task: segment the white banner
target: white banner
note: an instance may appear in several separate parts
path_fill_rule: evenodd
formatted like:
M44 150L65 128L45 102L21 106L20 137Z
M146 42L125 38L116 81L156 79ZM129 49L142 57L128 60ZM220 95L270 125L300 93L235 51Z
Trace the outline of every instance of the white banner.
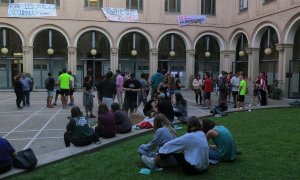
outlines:
M102 8L103 11L107 19L111 21L128 22L137 22L139 18L138 16L138 12L139 11L130 9L116 8L112 8L106 7L108 8Z
M8 10L8 17L33 17L52 16L57 16L56 11L56 5L54 4L49 4L31 3L9 3Z
M184 26L189 24L196 23L204 24L206 20L206 16L200 15L202 16L196 16L198 15L192 16L179 15L178 17L177 15L177 19L179 26Z

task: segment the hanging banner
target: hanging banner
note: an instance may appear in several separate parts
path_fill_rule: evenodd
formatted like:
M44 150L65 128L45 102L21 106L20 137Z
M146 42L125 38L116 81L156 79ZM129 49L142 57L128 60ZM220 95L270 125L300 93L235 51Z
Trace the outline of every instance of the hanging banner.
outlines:
M126 22L137 22L139 18L138 16L138 12L139 11L130 9L116 8L111 8L107 7L102 9L107 19L111 21Z
M57 16L56 11L56 5L54 4L49 4L31 3L9 3L8 8L8 17L34 17L53 16Z
M206 20L206 16L201 15L199 16L191 16L179 15L178 14L177 19L179 26L184 26L189 24L196 23L204 24Z

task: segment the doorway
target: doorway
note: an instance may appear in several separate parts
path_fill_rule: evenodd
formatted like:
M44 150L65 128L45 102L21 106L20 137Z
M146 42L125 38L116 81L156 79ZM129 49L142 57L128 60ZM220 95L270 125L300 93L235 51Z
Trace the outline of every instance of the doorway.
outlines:
M289 98L300 99L300 59L296 60L295 58L295 60L291 60L289 64L289 71L288 76L289 80L288 95Z
M179 74L179 78L182 84L184 85L186 83L186 79L185 62L183 61L159 61L158 64L158 68L162 70L163 74L170 73L174 75L175 77L175 74Z

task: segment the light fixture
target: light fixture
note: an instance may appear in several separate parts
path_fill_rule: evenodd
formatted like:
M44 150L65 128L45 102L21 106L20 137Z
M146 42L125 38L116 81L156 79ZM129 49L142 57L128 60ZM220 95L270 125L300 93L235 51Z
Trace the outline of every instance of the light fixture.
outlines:
M5 55L8 53L8 49L6 47L6 29L3 29L3 48L1 49L1 53Z
M209 58L211 55L212 54L208 51L206 52L205 53L205 57Z
M243 44L244 46L243 38L244 40L243 35L242 33L241 38L241 49L243 50L239 51L239 56L241 57L245 56L245 51L242 49L244 49Z
M96 49L92 49L90 53L94 56L97 54L97 50Z
M136 51L138 50L133 49L131 52L131 54L134 58L136 56L138 52Z
M95 33L93 30L92 35L92 47L91 52L90 50L91 55L95 56L97 54L97 50L95 48Z
M207 51L205 53L205 57L209 58L211 55L211 53L209 51L209 47L210 39L208 35L207 38L206 45L206 49Z
M268 40L267 44L268 42L267 47L264 51L264 52L266 55L270 55L272 53L272 49L270 47L270 28L268 28L268 38L267 42Z
M54 53L54 49L51 48L47 49L48 56L49 55L53 55Z
M175 51L171 50L173 51L170 51L169 55L172 57L174 57L176 55Z
M1 53L5 55L8 53L8 49L4 47L4 48L1 49Z
M241 50L240 52L239 50L239 56L241 57L245 56L245 51Z

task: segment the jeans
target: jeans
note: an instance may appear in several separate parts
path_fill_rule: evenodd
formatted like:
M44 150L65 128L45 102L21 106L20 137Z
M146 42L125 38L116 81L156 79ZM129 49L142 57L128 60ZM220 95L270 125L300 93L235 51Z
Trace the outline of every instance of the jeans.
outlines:
M15 91L16 97L16 104L19 109L21 107L21 103L24 99L24 93L22 91L18 92Z
M23 106L30 105L30 92L31 91L27 90L25 92L24 90L23 104Z
M108 109L111 110L111 105L114 101L113 98L111 98L103 97L102 102L107 105Z
M117 97L119 105L122 106L123 104L123 91L117 91Z
M96 132L93 132L93 136L91 137L86 137L78 139L75 139L72 134L72 132L68 131L64 133L64 138L65 146L69 148L71 143L75 145L76 146L85 146L91 144L92 142L96 142L99 141L99 137Z
M212 148L209 148L209 159L216 160L217 161L221 161L221 159L218 154L217 150Z

